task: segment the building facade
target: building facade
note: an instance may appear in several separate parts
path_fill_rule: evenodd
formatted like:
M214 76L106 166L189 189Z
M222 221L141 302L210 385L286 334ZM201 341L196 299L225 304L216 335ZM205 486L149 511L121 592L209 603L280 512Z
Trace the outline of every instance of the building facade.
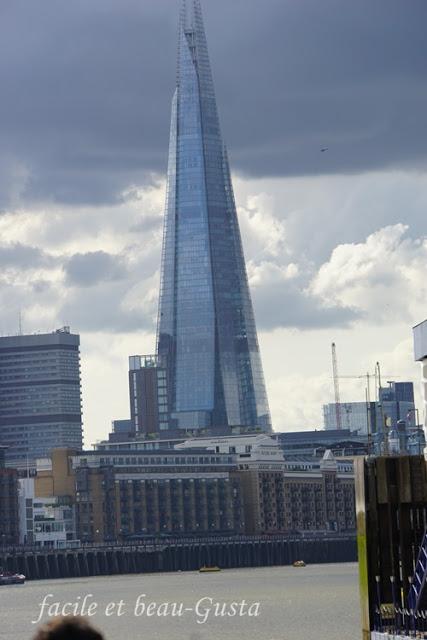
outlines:
M414 350L414 354L415 360L421 363L421 385L424 407L423 406L424 422L424 430L427 434L427 319L413 328Z
M105 449L80 452L56 450L51 460L40 461L36 481L36 495L72 496L76 517L76 537L83 542L119 541L144 539L148 536L197 536L246 534L250 535L329 531L350 533L355 529L354 480L352 461L335 459L330 450L320 459L309 458L285 459L278 442L266 435L253 436L189 439L174 448L137 449L138 443L115 449L113 444Z
M379 389L379 399L377 411L379 415L377 421L381 424L395 429L400 421L404 421L408 430L417 426L417 418L414 399L414 387L412 382L398 382L390 381L387 387L383 387Z
M77 537L83 542L120 540L157 535L203 535L223 533L234 534L244 532L244 516L239 479L233 457L225 454L207 454L206 450L156 450L146 451L110 449L106 451L75 452L68 450L57 450L51 459L40 461L36 481L36 494L63 496L72 495L72 500L75 505Z
M411 429L417 426L417 419L414 398L413 382L398 382L390 381L387 387L381 387L378 391L378 402L357 402L339 403L339 409L342 427L357 432L362 435L375 434L390 428L397 428L398 421L405 421L407 428ZM334 402L323 406L324 426L325 430L334 430L338 428L337 421L336 406Z
M34 466L36 458L46 456L53 447L63 446L82 447L82 426L79 347L79 336L71 334L67 327L49 334L22 335L0 338L0 445L6 446L6 465L23 469Z
M75 509L74 501L72 496L35 496L35 478L19 479L19 522L20 544L43 548L59 549L71 546L76 546L80 543L76 538Z
M334 457L331 451L326 451L323 458L319 461L309 459L287 462L284 478L285 508L285 529L294 532L321 531L333 531L341 533L354 533L356 526L355 497L353 464L349 461L342 462Z
M131 422L133 431L136 437L145 437L169 430L169 413L168 404L167 371L157 356L130 356L129 361L129 386Z
M291 458L301 456L316 458L322 457L327 450L331 450L336 457L352 457L358 455L366 455L373 451L368 437L355 431L351 431L347 429L329 430L320 430L275 433L271 435L277 440L285 455L285 458Z
M271 423L254 318L226 151L222 139L200 5L196 0L186 10L184 2L180 22L177 85L173 100L169 156L167 198L164 232L158 323L157 355L166 368L170 430L208 430L240 428L270 431Z
M17 470L9 468L5 468L4 461L4 451L0 446L0 546L15 545L19 543L19 528L18 505L18 475Z
M375 402L348 402L346 403L339 403L338 407L340 415L342 428L353 432L357 432L362 435L371 434L375 432L376 428L377 411ZM323 406L324 430L338 431L336 404L333 402Z

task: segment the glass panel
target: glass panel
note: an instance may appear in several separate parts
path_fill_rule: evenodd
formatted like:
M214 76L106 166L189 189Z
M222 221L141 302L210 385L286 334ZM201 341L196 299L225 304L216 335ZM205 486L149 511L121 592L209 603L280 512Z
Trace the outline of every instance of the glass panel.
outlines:
M171 130L158 330L158 353L166 363L172 427L240 426L259 427L266 431L272 430L251 300L227 157L221 135L214 90L200 8L196 4L192 10L190 23L183 17L180 33L177 89L173 101Z

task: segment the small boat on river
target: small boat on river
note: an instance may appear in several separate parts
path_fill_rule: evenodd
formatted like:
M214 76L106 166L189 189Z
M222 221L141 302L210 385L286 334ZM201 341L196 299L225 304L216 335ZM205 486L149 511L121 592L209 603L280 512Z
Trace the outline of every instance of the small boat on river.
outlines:
M293 563L293 567L297 568L301 568L306 567L306 563L302 560L298 560Z
M25 583L26 576L22 574L9 572L5 572L0 569L0 586L23 584Z

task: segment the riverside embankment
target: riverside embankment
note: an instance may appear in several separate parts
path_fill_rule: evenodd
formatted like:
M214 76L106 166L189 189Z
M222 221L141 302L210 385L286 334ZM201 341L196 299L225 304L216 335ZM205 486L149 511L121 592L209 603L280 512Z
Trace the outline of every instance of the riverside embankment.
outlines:
M86 545L81 548L54 550L24 548L0 549L0 566L9 571L24 573L28 580L81 577L196 570L201 567L214 565L224 568L259 567L289 565L301 559L310 564L354 562L357 556L355 537L350 536L326 536L309 538L270 537L229 539L225 538L170 540L139 544Z

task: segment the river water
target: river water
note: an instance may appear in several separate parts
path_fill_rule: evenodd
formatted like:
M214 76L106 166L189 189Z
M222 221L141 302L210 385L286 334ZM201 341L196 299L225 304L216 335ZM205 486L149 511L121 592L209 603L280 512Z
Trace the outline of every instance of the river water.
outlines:
M83 601L86 595L84 614L91 605L92 622L103 631L107 640L227 640L244 638L248 640L358 640L360 636L357 565L353 564L309 566L305 568L281 567L229 570L211 574L187 573L151 574L30 582L22 586L0 587L0 640L30 640L34 634L41 609L40 603L45 602L43 621L57 612L67 603L66 613L72 609L81 614Z

